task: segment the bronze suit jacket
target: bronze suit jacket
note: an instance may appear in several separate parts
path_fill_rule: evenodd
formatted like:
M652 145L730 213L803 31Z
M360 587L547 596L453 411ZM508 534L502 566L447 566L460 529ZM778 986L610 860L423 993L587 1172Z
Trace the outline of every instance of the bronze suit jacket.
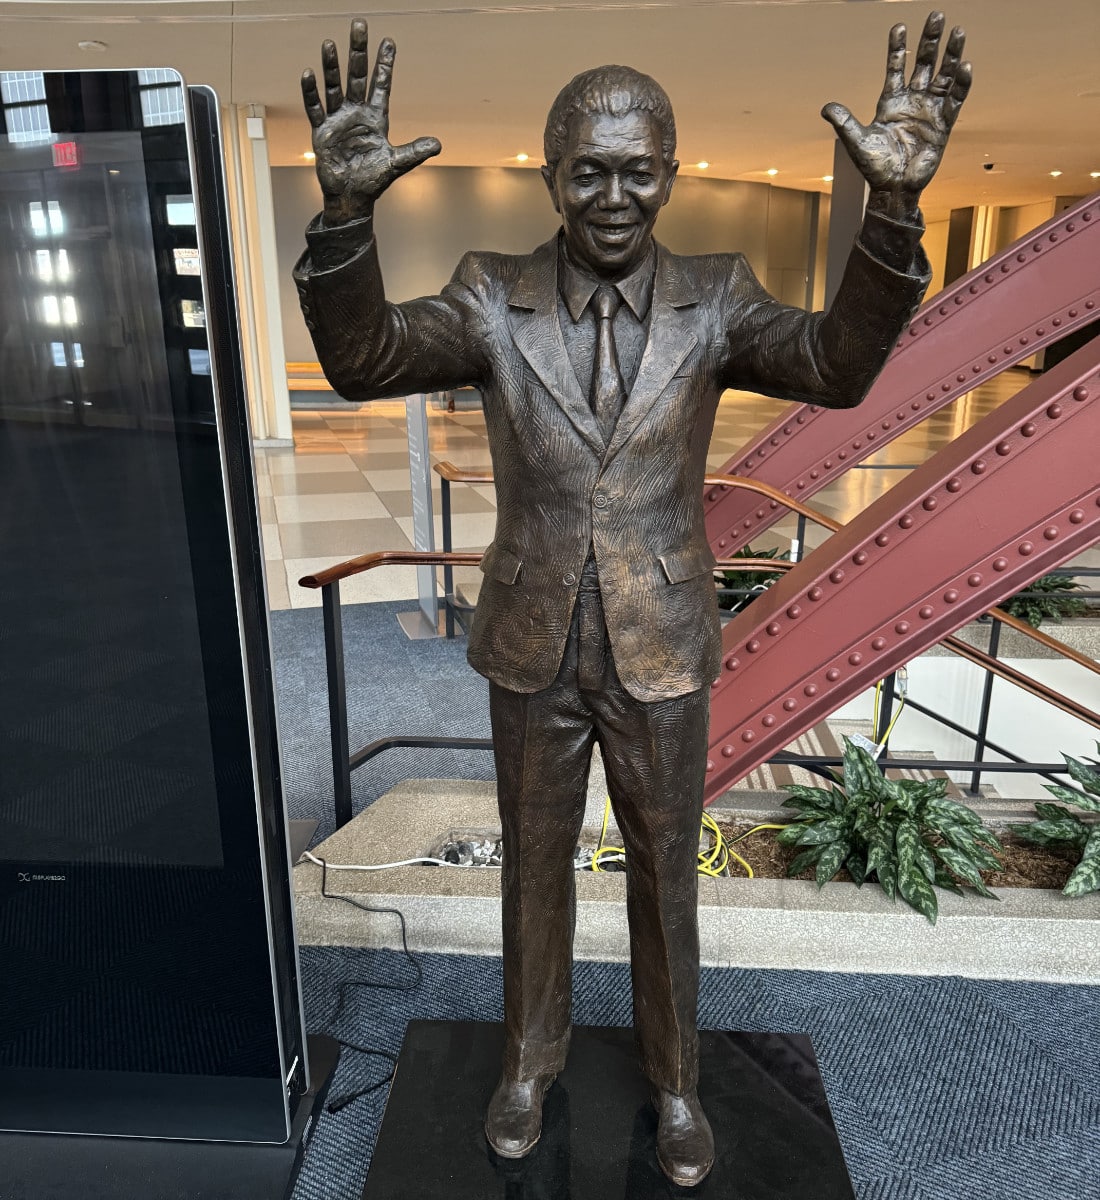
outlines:
M485 677L516 692L536 692L553 682L562 660L580 577L590 548L595 554L608 633L619 678L635 699L654 702L709 686L720 666L720 632L702 504L706 458L718 399L724 388L744 389L829 407L850 407L862 399L919 302L930 275L922 251L909 274L893 270L856 244L831 311L813 314L779 303L762 288L742 254L679 257L658 246L648 339L640 368L609 444L605 445L566 352L557 316L557 238L526 255L467 253L441 295L395 305L386 302L369 220L332 231L307 231L310 248L294 269L301 303L323 369L336 391L352 402L474 384L482 393L499 509L495 535L483 558L484 583L469 637L468 660Z

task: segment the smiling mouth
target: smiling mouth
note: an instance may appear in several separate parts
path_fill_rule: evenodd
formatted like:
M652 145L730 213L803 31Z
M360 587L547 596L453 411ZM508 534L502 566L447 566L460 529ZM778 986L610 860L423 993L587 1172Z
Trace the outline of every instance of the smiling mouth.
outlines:
M601 225L592 225L593 235L603 241L620 242L628 240L637 227L632 223L631 224Z

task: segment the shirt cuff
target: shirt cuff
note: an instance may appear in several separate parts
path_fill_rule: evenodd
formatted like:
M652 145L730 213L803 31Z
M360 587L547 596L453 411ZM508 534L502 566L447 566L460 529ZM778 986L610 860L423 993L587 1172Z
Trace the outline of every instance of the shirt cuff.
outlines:
M369 216L330 227L323 225L323 214L318 214L306 229L306 239L313 268L319 271L333 270L345 264L367 247L373 239L373 217Z
M874 211L866 211L858 241L870 255L888 267L902 274L917 274L919 246L925 227L922 219L916 224L899 221Z

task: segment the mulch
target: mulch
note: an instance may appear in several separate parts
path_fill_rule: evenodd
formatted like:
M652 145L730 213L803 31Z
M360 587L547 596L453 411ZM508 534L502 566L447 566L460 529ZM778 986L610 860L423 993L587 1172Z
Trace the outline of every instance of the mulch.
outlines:
M1062 890L1077 861L1072 849L1061 850L1036 846L1022 841L1010 834L1001 837L1002 851L997 853L1005 869L995 872L981 872L987 886L1001 888L1034 888ZM799 851L781 846L775 840L776 830L765 829L750 835L730 848L749 863L756 878L777 879L787 878L787 868ZM754 827L752 822L724 822L718 823L727 844ZM731 860L729 874L734 877L745 877L745 871L735 860ZM799 875L799 879L812 880L814 876L812 868ZM840 881L850 881L850 876L843 869L835 878Z

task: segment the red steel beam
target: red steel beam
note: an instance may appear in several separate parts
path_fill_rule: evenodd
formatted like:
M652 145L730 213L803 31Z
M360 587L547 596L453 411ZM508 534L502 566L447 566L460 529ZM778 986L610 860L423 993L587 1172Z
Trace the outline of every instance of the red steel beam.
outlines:
M1057 216L934 297L919 311L866 399L857 409L834 411L806 405L793 406L722 467L722 473L753 477L802 500L932 413L1009 366L1100 317L1100 196L1099 192ZM784 515L781 505L740 492L714 488L705 493L708 538L716 554L729 553L744 545Z
M1096 339L1021 391L910 474L783 577L725 627L723 667L712 691L711 739L706 792L708 802L853 697L1027 584L1091 546L1100 536L1100 339Z

